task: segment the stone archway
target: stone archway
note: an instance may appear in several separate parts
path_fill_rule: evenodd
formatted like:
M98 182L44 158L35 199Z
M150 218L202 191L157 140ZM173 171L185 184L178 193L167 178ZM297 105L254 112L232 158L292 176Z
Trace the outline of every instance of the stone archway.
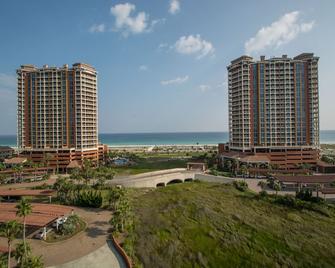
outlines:
M163 182L159 182L161 183L157 183L156 186L157 187L165 187L165 183Z
M181 179L174 179L170 181L165 185L169 185L174 184L183 183L183 180Z

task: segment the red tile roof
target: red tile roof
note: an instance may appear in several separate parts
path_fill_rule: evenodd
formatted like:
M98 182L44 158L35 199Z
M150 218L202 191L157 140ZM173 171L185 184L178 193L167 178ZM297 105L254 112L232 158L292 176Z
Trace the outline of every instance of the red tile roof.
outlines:
M322 189L321 190L322 194L335 194L335 188L324 188Z
M70 214L73 209L72 207L59 205L49 204L43 204L37 203L32 205L32 213L26 217L26 225L41 227L45 226L62 216ZM23 220L22 218L16 216L17 207L16 209L16 203L0 203L0 222L6 222L12 220L16 220L21 223Z
M4 162L6 164L22 164L27 161L27 158L19 157L13 157L15 158L5 159Z
M335 181L335 175L311 175L313 176L303 175L289 176L283 175L278 175L274 178L282 182L286 182L303 183L329 183Z

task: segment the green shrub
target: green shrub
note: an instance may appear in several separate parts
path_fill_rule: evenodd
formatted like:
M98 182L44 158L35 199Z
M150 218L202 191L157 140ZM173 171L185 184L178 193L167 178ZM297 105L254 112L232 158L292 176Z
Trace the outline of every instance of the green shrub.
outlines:
M59 230L60 233L64 235L69 235L74 233L77 229L81 223L81 219L76 215L73 215L69 216L65 223L61 225L61 227Z
M74 204L79 206L86 207L92 207L97 208L101 207L102 203L103 203L103 199L102 195L100 191L92 190L84 190L77 192L77 193L74 200Z
M274 202L278 204L280 204L289 207L294 208L298 208L299 206L297 201L295 197L291 195L285 194L287 195L281 196L277 196L277 197Z
M296 198L305 201L307 201L315 203L324 203L324 199L320 197L314 197L312 193L312 190L308 189L301 189L301 190L296 192Z
M259 192L259 197L264 198L266 198L268 195L267 191L263 190Z
M238 190L242 192L244 192L248 189L248 185L245 181L241 181L235 180L233 183L234 187Z

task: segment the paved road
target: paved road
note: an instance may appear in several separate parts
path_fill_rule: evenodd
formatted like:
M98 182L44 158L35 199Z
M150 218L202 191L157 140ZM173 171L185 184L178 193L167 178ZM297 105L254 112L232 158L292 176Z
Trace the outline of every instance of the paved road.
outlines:
M119 254L114 247L112 242L108 241L107 243L93 252L76 260L61 265L55 266L51 266L48 268L127 268L122 258Z

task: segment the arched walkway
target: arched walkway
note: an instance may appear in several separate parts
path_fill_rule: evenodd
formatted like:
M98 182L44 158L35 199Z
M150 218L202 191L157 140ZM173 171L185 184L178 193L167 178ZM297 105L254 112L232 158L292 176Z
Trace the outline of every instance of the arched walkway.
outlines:
M191 178L187 178L183 181L186 182L192 182L194 180Z

